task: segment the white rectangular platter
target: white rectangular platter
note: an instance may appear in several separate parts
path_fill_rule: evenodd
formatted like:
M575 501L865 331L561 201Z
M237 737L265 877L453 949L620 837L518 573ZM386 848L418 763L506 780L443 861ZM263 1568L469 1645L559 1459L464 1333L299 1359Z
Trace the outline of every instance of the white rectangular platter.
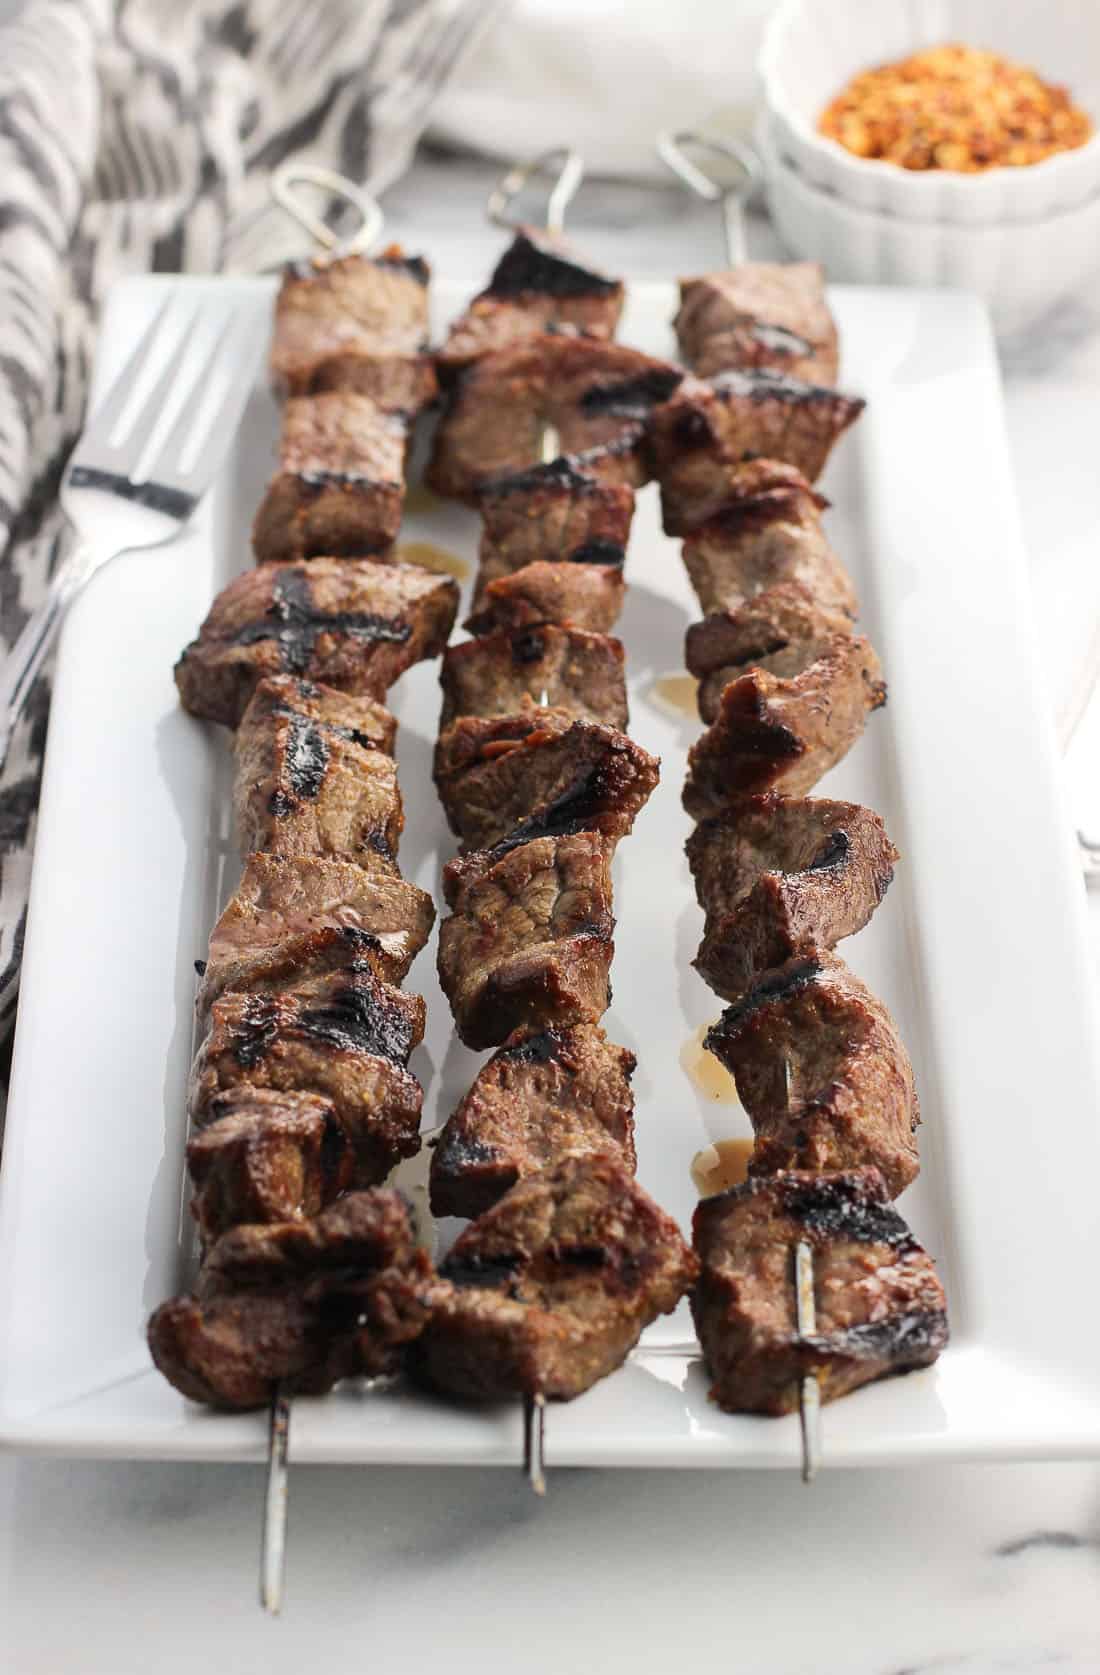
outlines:
M990 331L977 303L953 294L839 288L833 296L844 348L843 382L870 402L828 472L829 530L855 577L890 686L889 705L823 790L873 805L904 854L893 886L871 926L841 952L893 1009L914 1060L923 1108L922 1175L901 1206L941 1265L954 1321L952 1344L934 1369L871 1387L824 1411L824 1456L832 1466L1100 1453L1100 1345L1092 1319L1100 1148L1098 1058L1080 886L1055 786L1053 749L1029 643L1027 594ZM185 1083L192 1046L193 963L236 873L228 827L228 735L188 718L177 705L171 667L220 587L249 562L248 527L270 466L277 410L259 383L227 467L192 529L169 550L119 559L75 606L61 647L42 804L0 1196L0 1442L54 1453L251 1460L265 1452L265 1417L213 1415L187 1403L152 1370L143 1335L149 1310L188 1281L192 1257L184 1200ZM743 1111L708 1096L683 1068L698 1031L721 1007L689 965L701 930L681 848L690 826L678 803L687 748L700 725L659 698L657 680L681 666L684 627L695 613L674 542L661 535L654 488L642 492L628 563L624 618L634 736L663 758L663 783L616 857L617 950L609 1036L635 1050L640 1181L687 1227L695 1198L689 1164L708 1141L749 1131ZM686 1306L650 1330L624 1370L549 1417L548 1464L780 1467L798 1458L797 1421L724 1416L710 1404ZM292 1457L315 1462L515 1463L521 1446L518 1411L461 1409L410 1392L348 1389L294 1405ZM437 668L419 667L393 691L407 819L402 868L430 891L453 848L429 779L438 715ZM98 374L102 389L170 287L179 308L231 288L262 316L272 305L270 281L139 279L121 285L106 312ZM434 940L409 977L429 998L429 1033L412 1066L425 1085L425 1133L442 1123L481 1062L458 1044L434 972ZM403 539L431 541L475 560L477 519L413 489ZM634 290L620 335L648 352L671 356L672 287ZM437 283L438 327L465 301L465 288ZM424 1153L400 1177L414 1191L424 1178Z

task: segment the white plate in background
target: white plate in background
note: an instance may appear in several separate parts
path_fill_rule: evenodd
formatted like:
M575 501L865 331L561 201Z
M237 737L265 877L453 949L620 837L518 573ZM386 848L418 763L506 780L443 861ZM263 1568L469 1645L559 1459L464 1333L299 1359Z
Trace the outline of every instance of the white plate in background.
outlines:
M825 1461L838 1465L1100 1454L1100 1350L1091 1323L1100 1085L1081 896L1030 644L1026 587L991 338L980 306L953 294L839 289L832 294L844 345L844 384L869 396L868 412L842 444L824 486L835 502L827 524L862 593L865 625L883 659L891 701L822 790L874 805L905 856L873 924L840 951L893 1009L914 1059L923 1108L922 1175L901 1206L939 1261L952 1310L953 1342L934 1369L868 1388L824 1410ZM151 1367L143 1333L149 1310L187 1281L190 1240L183 1204L184 1091L192 1044L193 968L233 873L228 836L228 735L187 717L177 705L171 666L225 580L249 563L247 529L270 465L277 412L259 389L227 467L191 529L171 550L123 558L97 577L72 612L61 647L44 784L0 1194L0 1441L26 1449L121 1457L257 1459L266 1451L266 1416L212 1414L184 1401ZM689 966L701 929L681 848L690 825L678 805L686 750L699 726L654 701L654 680L681 665L684 627L697 612L650 487L639 498L623 619L635 737L664 758L663 782L616 858L617 950L608 1034L635 1049L639 1179L686 1227L694 1201L689 1162L706 1141L748 1129L743 1112L708 1100L682 1071L680 1050L721 1007ZM799 1456L797 1421L724 1416L709 1403L686 1308L651 1328L626 1368L548 1418L549 1465L791 1466ZM292 1456L302 1462L516 1463L519 1413L349 1388L294 1404ZM454 851L429 778L438 714L437 668L421 665L392 691L407 825L400 858L406 875L438 894L439 864ZM106 310L98 373L109 380L169 288L183 300L228 290L268 310L270 281L141 278L123 282ZM458 1044L433 971L434 939L408 979L429 998L429 1030L411 1065L425 1084L425 1130L443 1121L481 1061ZM621 336L652 353L671 354L672 287L634 289ZM402 535L475 556L477 520L457 506L415 508ZM458 287L436 284L440 323L466 300Z

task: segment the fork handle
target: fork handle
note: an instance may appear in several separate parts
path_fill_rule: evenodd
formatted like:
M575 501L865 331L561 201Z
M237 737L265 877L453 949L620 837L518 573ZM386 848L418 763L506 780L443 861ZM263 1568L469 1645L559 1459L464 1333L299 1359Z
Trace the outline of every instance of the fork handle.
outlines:
M0 768L5 763L15 728L26 707L30 693L52 647L67 608L97 565L91 544L78 542L66 554L53 576L44 599L25 624L0 671Z

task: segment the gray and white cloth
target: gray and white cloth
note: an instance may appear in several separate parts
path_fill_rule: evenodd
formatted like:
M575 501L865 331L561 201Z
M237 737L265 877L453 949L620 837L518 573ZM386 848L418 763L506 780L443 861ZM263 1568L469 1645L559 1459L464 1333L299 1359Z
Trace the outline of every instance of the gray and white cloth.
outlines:
M294 253L266 194L270 171L290 156L336 168L378 192L403 172L440 89L477 31L498 8L479 0L89 0L36 0L0 31L0 604L0 638L6 651L42 596L64 536L55 497L64 464L81 426L98 306L113 281L136 270L197 271L263 267ZM0 790L0 1035L14 1017L49 694L43 679L13 742Z

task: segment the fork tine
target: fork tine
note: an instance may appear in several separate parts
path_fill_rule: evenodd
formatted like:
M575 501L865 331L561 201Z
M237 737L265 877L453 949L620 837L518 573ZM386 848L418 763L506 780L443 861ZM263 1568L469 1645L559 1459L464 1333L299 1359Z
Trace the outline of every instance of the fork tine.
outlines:
M133 416L117 445L118 462L115 469L128 475L132 481L147 480L147 476L137 474L154 428L166 405L178 387L180 373L193 346L193 333L201 312L200 305L196 305L187 313L174 349L139 409Z
M169 292L123 367L112 383L103 399L90 413L86 434L94 434L97 441L107 444L131 397L137 375L147 358L151 346L162 329L173 303L173 293Z
M234 432L254 386L254 375L264 342L254 317L235 311L225 320L193 381L175 422L158 450L148 475L151 480L198 495L203 492L224 455L221 438ZM242 353L232 355L234 374L213 410L203 399L203 388L232 338L240 338ZM198 443L194 459L188 462L189 445Z

